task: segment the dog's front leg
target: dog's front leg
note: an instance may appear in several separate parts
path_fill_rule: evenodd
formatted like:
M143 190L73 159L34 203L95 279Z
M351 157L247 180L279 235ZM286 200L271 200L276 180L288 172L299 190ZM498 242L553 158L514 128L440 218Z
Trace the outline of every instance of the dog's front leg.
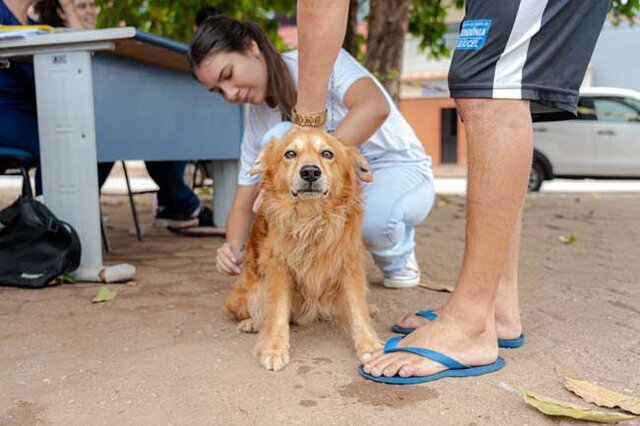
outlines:
M275 265L267 268L265 272L265 290L263 302L264 310L264 316L257 343L254 349L254 355L259 357L261 365L270 370L278 371L289 363L289 329L291 296L293 281L285 267L281 265Z
M382 345L371 325L371 321L366 300L367 285L365 272L363 267L355 267L348 271L344 271L342 287L343 291L343 302L353 338L357 356L361 362L365 362L370 358L371 354L381 348Z

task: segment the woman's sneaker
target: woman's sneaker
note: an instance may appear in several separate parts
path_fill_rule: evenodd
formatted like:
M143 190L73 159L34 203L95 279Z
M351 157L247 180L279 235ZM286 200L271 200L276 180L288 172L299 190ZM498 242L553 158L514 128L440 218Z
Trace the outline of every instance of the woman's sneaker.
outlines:
M412 252L403 269L391 272L384 272L383 286L390 288L409 288L418 286L420 282L421 276L420 270L415 257L415 252Z

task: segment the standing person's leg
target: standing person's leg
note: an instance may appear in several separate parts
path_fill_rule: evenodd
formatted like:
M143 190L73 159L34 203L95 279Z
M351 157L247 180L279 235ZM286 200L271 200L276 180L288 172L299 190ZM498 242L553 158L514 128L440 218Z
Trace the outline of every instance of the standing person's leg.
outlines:
M517 246L523 197L530 168L532 143L531 114L538 119L557 119L576 113L578 90L607 11L608 0L550 2L533 0L511 2L507 0L485 1L467 2L467 11L452 63L449 79L449 87L465 123L469 157L467 233L463 263L454 294L435 320L419 328L398 343L398 347L411 346L439 351L469 366L493 363L497 357L495 317L509 316L519 322L517 303ZM427 358L439 358L423 351L421 357L405 352L378 354L363 368L373 376L425 376L447 368ZM498 292L498 284L502 274L504 287ZM498 311L495 302L497 296L502 299ZM500 361L492 365L500 368Z
M496 299L496 309L495 322L497 335L498 339L512 340L520 337L522 333L522 328L518 297L518 283L520 240L523 215L523 210L521 205L516 223L511 234L507 258L498 285ZM408 329L415 329L426 324L430 321L423 316L412 313L406 315L396 323L399 328ZM439 314L439 309L431 309L434 313Z
M506 262L501 274L497 290L495 312L495 323L497 338L507 340L518 339L522 334L522 327L518 291L520 242L523 220L523 212L524 202L520 205L517 218L510 237L509 246Z
M519 100L459 100L458 106L464 119L468 143L468 156L467 225L465 250L462 267L454 293L436 320L416 330L400 342L399 346L412 346L425 347L445 354L469 366L490 364L497 359L497 339L495 327L495 297L499 280L507 259L507 251L525 193L532 156L532 128L528 102ZM407 353L393 353L376 358L365 366L365 371L374 375L426 376L445 369L442 364ZM495 117L501 117L501 125L495 125Z
M364 204L362 230L365 245L372 254L375 262L384 274L383 284L388 287L401 288L417 286L420 279L420 271L415 258L415 226L424 220L431 210L435 197L433 182L428 164L419 163L397 163L382 165L372 165L373 181L364 185L362 196Z

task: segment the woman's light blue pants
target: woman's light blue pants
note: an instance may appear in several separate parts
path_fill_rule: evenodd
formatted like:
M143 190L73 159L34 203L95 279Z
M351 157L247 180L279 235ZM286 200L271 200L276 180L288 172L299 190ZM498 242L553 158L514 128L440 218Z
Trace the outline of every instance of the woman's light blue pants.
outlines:
M370 163L374 181L362 185L362 194L364 205L362 232L365 245L372 254L376 264L384 272L392 272L403 268L407 259L415 248L415 226L425 219L433 207L435 196L432 173L428 161L420 162L392 162L382 164Z

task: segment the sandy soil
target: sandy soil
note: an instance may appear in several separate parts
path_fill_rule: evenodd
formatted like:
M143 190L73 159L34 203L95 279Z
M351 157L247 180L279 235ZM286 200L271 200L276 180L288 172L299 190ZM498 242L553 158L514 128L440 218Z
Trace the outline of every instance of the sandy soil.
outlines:
M516 381L534 390L575 402L579 400L562 389L559 374L581 377L623 392L640 395L640 208L638 195L541 195L528 197L524 229L521 280L526 345L519 350L501 351L508 365L495 374L478 378L456 379L411 387L380 385L360 379L348 336L330 323L292 329L292 363L280 373L263 371L249 355L256 336L236 333L235 324L222 314L222 299L234 281L217 275L212 257L222 238L183 238L152 227L141 243L128 233L132 222L126 197L105 197L103 201L113 252L105 256L105 263L129 262L138 266L137 281L124 285L108 285L119 294L112 302L90 304L99 287L94 284L70 284L37 291L0 288L0 425L316 425L369 424L516 425L559 424L526 406L519 398L498 385ZM433 213L417 231L418 257L425 281L454 284L464 242L464 199L458 196L440 197ZM423 289L389 290L380 287L381 274L367 260L372 302L381 309L374 322L382 338L390 337L389 326L404 312L443 303L448 295ZM151 223L150 199L138 196L143 222ZM561 244L559 235L577 235L575 245ZM0 207L8 204L17 194L0 194Z

